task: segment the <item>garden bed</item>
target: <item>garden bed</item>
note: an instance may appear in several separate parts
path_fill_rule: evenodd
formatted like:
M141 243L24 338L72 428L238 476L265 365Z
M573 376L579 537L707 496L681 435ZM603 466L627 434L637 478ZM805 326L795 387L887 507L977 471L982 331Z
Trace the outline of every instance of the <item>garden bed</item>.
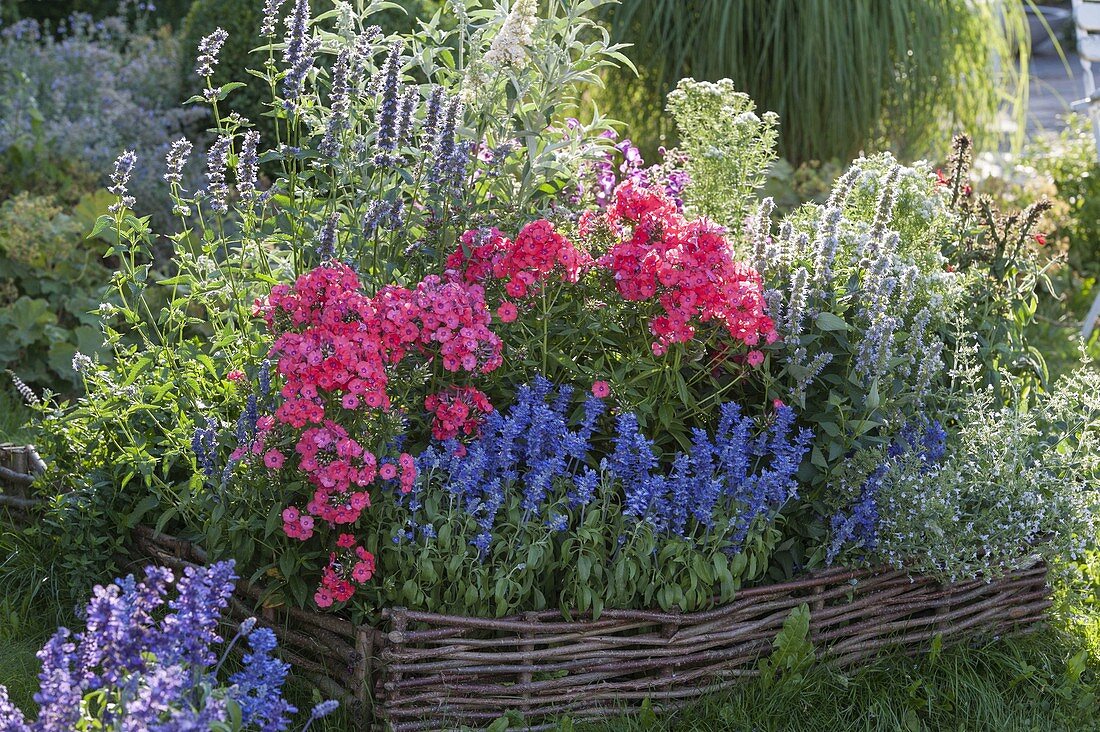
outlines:
M794 581L743 590L731 604L691 614L607 610L596 620L582 616L566 621L558 611L535 612L502 618L459 617L394 608L385 608L381 627L359 626L332 616L283 608L265 610L260 619L278 633L286 658L329 693L359 702L362 722L380 721L396 732L486 724L511 709L521 713L534 729L550 729L549 719L566 714L579 719L621 714L626 706L650 699L658 706L668 708L759 674L757 660L770 654L773 641L793 609L807 603L810 610L810 638L819 659L847 668L889 646L919 654L938 636L947 640L975 634L996 635L1023 630L1040 621L1049 603L1045 565L1039 561L993 582L973 581L944 585L930 578L886 568L825 570ZM135 560L151 560L177 569L206 561L205 553L193 544L139 527L135 534ZM233 605L234 616L249 617L263 596L258 589L242 582Z

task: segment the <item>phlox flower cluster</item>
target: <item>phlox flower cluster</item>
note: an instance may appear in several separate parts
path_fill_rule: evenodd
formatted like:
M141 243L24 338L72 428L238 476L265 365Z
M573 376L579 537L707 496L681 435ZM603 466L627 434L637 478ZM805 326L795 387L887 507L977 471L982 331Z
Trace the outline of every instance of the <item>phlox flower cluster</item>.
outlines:
M611 226L620 226L628 233L600 259L599 265L612 271L619 294L626 300L637 301L657 300L664 312L650 320L650 330L656 338L651 347L656 355L664 354L670 344L688 342L693 338L698 324L713 321L724 327L731 337L751 347L763 342L773 343L778 337L774 323L766 313L761 277L755 270L736 260L721 228L705 220L688 221L678 211L674 202L661 191L627 180L616 189L614 201L606 211Z
M271 352L278 375L282 375L281 402L272 416L251 415L243 435L254 438L250 443L239 437L233 460L262 455L263 466L272 471L282 470L292 456L298 457L292 466L304 473L314 493L304 507L289 505L282 513L284 534L294 539L307 542L323 524L331 528L354 525L370 505L370 488L379 478L408 493L416 482L417 466L411 455L402 452L395 460L373 453L361 434L352 436L340 422L361 415L376 421L392 407L387 389L393 370L408 358L426 359L449 373L487 374L501 364L502 341L490 330L491 317L480 285L428 276L412 289L388 285L372 297L365 295L355 272L346 265L330 262L300 276L293 285L276 285L266 300L257 303L256 312L264 318L275 337ZM484 394L472 386L453 386L427 398L425 406L434 418L433 433L440 439L476 432L481 416L493 410ZM373 556L360 547L352 557L333 558L315 598L322 607L344 601L374 573ZM290 457L272 446L272 430L277 430L281 445L288 429L295 448ZM208 453L203 436L196 436L196 444Z
M322 422L325 416L323 393L339 393L341 405L355 408L362 404L374 408L388 409L386 355L381 339L380 323L371 301L362 291L357 275L345 264L319 267L299 277L294 286L276 285L267 299L259 308L276 338L271 351L277 358L277 372L285 378L281 393L284 400L275 414L279 422L298 428Z
M351 598L355 591L355 585L365 584L373 577L375 570L375 557L362 546L358 546L356 538L350 534L341 534L336 541L337 549L329 554L329 565L324 570L321 584L314 596L314 600L318 607L329 607L335 602L345 602Z
M476 388L467 386L463 387L457 386L438 393L427 395L424 403L425 409L433 416L432 437L438 440L448 440L463 434L469 436L477 434L484 416L493 411L493 406L486 395Z
M535 284L547 279L557 268L565 282L575 283L592 264L591 257L555 230L553 224L545 220L536 220L525 225L513 242L504 236L495 228L484 231L473 230L465 232L460 239L459 248L447 258L447 265L454 278L461 278L468 282L482 282L490 275L495 279L505 281L504 289L509 297L520 299L528 296Z
M383 333L383 343L389 351L389 361L394 364L402 359L407 349L413 348L430 359L438 358L444 369L449 372L490 373L502 364L502 341L490 330L491 314L486 306L483 289L477 285L445 281L434 275L429 275L412 290L391 286L384 287L374 299Z
M652 441L641 433L636 416L627 413L618 416L613 450L605 467L618 479L624 493L624 515L647 522L659 532L681 537L718 533L731 551L739 549L758 520L770 518L788 501L798 496L796 474L813 436L808 429L794 430L794 410L781 404L768 427L760 432L751 418L743 415L737 403L724 403L720 409L720 419L713 439L704 429L694 428L691 451L677 453L667 474L660 469Z
M237 578L231 560L202 568L187 568L176 584L177 596L169 600L169 588L174 580L171 570L148 566L143 582L131 575L110 585L96 587L85 611L85 630L75 634L61 627L38 654L41 664L40 689L34 698L39 707L37 719L28 723L23 714L8 701L6 690L0 686L0 729L11 732L70 732L75 729L117 729L162 732L205 729L230 724L229 699L240 705L242 729L270 731L284 730L296 709L281 696L289 665L273 656L275 637L269 629L256 627L255 619L246 620L219 656L214 650L223 640L216 634L221 616L228 604ZM231 647L241 638L247 638L250 651L244 654L242 669L231 676L229 686L220 685L214 672ZM102 704L85 704L83 698L93 691L105 696Z
M879 494L884 480L892 469L896 467L905 456L916 454L924 468L938 463L945 455L947 434L938 420L910 420L888 447L884 459L867 477L861 485L858 498L846 509L837 512L830 518L831 540L827 551L826 560L830 565L845 547L858 547L869 553L877 549L879 542Z

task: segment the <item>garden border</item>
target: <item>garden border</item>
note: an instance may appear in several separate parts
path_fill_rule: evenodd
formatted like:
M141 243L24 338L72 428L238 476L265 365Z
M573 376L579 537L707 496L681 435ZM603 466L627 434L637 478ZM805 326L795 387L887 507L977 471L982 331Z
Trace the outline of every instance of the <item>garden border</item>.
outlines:
M935 637L953 641L974 634L993 635L1032 629L1051 604L1044 563L1037 558L994 582L975 580L944 585L931 578L892 568L828 569L795 580L742 590L731 603L696 613L605 610L596 621L589 614L566 620L557 609L497 618L477 618L384 608L381 627L357 625L336 616L286 607L265 607L263 590L240 580L229 609L235 621L255 615L279 637L281 654L325 694L344 701L363 726L381 722L394 732L409 732L485 724L511 710L521 713L535 731L557 728L548 718L567 714L581 720L624 714L626 705L648 699L660 708L671 709L759 674L758 660L768 655L791 610L805 604L810 608L810 638L819 659L848 668L890 646L911 654L923 652ZM16 490L0 494L0 504L26 521L36 501L23 491L45 468L33 448L0 444L0 484ZM136 566L150 561L178 571L208 563L206 552L192 542L137 526L127 560Z
M534 731L557 728L547 719L568 714L579 720L623 714L626 705L648 699L661 708L672 708L759 674L758 660L771 652L772 643L792 609L806 603L810 609L810 637L819 658L844 669L891 647L918 654L937 636L947 641L974 634L996 635L1025 630L1042 620L1050 601L1045 564L1037 559L993 582L977 580L944 585L934 579L888 568L822 570L797 580L742 590L734 601L714 609L693 613L605 610L596 621L585 615L566 621L556 609L498 618L463 617L392 608L382 610L383 627L359 626L333 616L290 608L262 608L262 590L241 581L230 610L237 620L255 614L278 635L284 656L326 693L352 703L362 721L381 721L393 732L411 732L487 724L511 709L523 715ZM150 560L178 570L207 562L205 552L190 542L139 526L135 531L135 562Z

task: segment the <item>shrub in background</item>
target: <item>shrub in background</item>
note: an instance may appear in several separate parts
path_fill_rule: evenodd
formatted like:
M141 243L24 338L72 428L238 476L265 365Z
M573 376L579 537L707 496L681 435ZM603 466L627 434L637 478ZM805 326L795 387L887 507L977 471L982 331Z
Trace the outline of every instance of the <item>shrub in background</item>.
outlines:
M0 205L0 368L12 370L30 384L69 394L81 382L71 365L77 350L90 354L99 353L102 335L94 312L102 302L110 273L98 250L101 242L89 243L82 238L96 217L96 196L89 196L77 207L75 215L66 214L52 199L21 193Z
M40 183L43 189L30 192L55 196L57 182L73 178L68 201L73 203L89 179L105 182L114 160L125 149L136 149L140 154L131 181L132 191L162 227L171 223L170 207L160 205L167 191L159 165L171 141L205 114L200 110L179 108L180 46L168 32L147 30L140 24L132 28L122 18L112 17L95 23L87 16L73 16L55 36L35 20L23 20L0 31L0 190L28 190L28 183Z
M149 17L158 25L169 25L178 31L181 21L190 8L191 0L87 0L14 0L5 7L11 11L10 23L22 18L38 20L57 27L75 13L87 14L96 20L119 16L134 20L138 17Z

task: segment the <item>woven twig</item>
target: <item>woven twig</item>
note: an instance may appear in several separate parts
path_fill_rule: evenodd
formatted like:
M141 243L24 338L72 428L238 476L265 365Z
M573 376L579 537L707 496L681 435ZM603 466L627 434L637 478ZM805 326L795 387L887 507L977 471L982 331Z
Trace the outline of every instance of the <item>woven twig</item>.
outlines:
M772 642L792 609L806 603L811 609L810 634L819 658L843 668L862 662L890 646L911 654L923 652L937 635L947 641L975 633L1000 634L1026 629L1040 621L1049 604L1045 565L1037 562L993 582L971 581L946 585L896 569L830 569L789 582L743 590L733 602L696 613L606 609L597 620L582 614L567 622L558 611L548 610L501 618L478 618L386 608L379 627L357 626L336 617L290 608L265 608L260 620L278 634L285 657L323 687L323 692L367 710L394 732L414 732L487 724L509 710L521 711L534 730L552 729L555 715L589 720L623 712L626 706L649 698L660 709L673 709L703 695L727 689L758 673L758 660L771 652ZM135 539L140 557L178 568L207 562L206 554L190 543L139 527ZM243 618L263 605L264 592L242 581L230 611Z

